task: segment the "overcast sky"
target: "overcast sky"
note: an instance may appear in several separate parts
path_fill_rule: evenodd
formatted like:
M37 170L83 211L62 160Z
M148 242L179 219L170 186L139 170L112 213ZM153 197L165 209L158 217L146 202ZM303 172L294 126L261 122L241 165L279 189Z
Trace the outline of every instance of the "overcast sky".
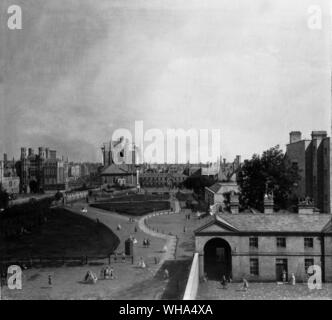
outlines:
M231 160L239 153L244 159L279 143L284 148L291 130L300 130L308 138L312 130L330 130L331 93L329 56L330 24L328 0L228 0L202 1L166 0L162 1L144 0L16 0L15 4L21 5L23 13L23 30L10 31L6 27L5 19L1 19L0 80L2 98L0 102L1 114L0 153L6 152L11 156L18 156L21 146L37 148L40 144L55 149L71 160L99 161L101 157L100 145L109 139L116 128L133 128L134 120L144 120L144 128L221 129L222 156ZM322 30L308 29L308 7L313 4L321 7L323 13ZM1 17L7 17L7 7L13 3L9 0L1 0Z

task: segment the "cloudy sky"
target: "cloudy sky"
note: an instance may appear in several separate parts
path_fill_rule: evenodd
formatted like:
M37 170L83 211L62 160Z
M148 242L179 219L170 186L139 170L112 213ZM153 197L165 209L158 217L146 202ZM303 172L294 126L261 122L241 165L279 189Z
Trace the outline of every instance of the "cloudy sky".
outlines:
M18 156L20 146L49 146L73 160L97 161L101 159L100 145L110 139L115 129L122 128L133 129L135 120L143 120L145 128L221 129L222 156L231 160L239 153L245 158L278 144L284 147L288 140L289 130L300 130L308 138L312 130L330 130L331 93L329 56L330 24L328 0L212 0L162 0L16 0L23 13L23 30L12 31L6 27L7 7L14 3L10 0L1 0L0 96L1 120L0 153L6 152L11 156ZM308 7L318 4L323 12L321 29L313 30L308 27Z

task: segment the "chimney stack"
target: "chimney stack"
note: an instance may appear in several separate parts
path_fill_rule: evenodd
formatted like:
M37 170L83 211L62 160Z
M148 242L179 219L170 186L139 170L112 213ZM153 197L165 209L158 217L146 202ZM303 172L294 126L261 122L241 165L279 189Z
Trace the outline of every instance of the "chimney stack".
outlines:
M300 202L299 201L298 208L298 213L301 214L314 214L315 212L315 207L312 201L307 198L306 199Z
M5 152L3 155L3 159L4 163L7 163L8 160L7 155Z
M239 195L234 193L231 193L230 200L230 205L231 213L234 214L238 214L239 212Z
M327 132L325 131L312 131L311 138L312 136L312 140L321 140L327 137Z
M293 131L291 132L290 133L290 144L293 143L300 141L301 141L302 137L302 135L300 131Z
M264 197L264 213L267 214L273 214L274 212L274 203L273 196L271 195L267 195L267 193Z

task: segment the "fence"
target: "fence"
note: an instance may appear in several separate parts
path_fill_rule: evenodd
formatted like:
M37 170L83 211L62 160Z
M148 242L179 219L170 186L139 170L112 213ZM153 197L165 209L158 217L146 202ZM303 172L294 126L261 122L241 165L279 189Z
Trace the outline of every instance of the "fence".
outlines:
M86 198L88 195L89 194L88 191L75 191L77 192L65 193L64 196L65 202L68 202L77 200Z
M183 298L183 300L195 300L196 298L197 293L199 284L199 257L198 253L195 253L191 267L190 272L185 291Z
M59 257L45 257L11 258L1 258L0 263L0 270L5 270L11 265L18 265L24 269L36 268L53 267L61 267L66 266L71 267L75 266L94 265L119 264L126 263L135 264L139 261L139 257L124 255L121 253L114 253L107 256L79 256L71 257L67 256ZM147 266L152 265L158 264L160 260L159 257L147 257L144 261Z

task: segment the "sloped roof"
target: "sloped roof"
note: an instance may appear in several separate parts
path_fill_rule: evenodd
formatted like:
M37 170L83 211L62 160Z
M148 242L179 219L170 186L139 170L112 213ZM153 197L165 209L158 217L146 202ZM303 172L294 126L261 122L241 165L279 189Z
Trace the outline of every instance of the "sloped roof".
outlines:
M206 188L208 189L215 193L216 193L220 190L221 186L221 183L216 183L211 186Z
M238 192L238 186L236 182L232 182L228 181L230 182L218 182L209 187L205 187L210 190L214 193L218 193L220 191L222 192L220 193L227 192L231 189L232 190L237 189ZM222 189L226 189L224 191L220 190ZM230 187L232 188L229 188Z
M218 223L232 228L241 232L316 232L332 232L331 228L327 228L331 223L331 214L298 214L294 213L276 214L247 214L249 213L242 214L230 214L226 213L224 214L217 214L214 219L214 223ZM202 231L211 224L211 220L210 220L195 231L196 233Z

